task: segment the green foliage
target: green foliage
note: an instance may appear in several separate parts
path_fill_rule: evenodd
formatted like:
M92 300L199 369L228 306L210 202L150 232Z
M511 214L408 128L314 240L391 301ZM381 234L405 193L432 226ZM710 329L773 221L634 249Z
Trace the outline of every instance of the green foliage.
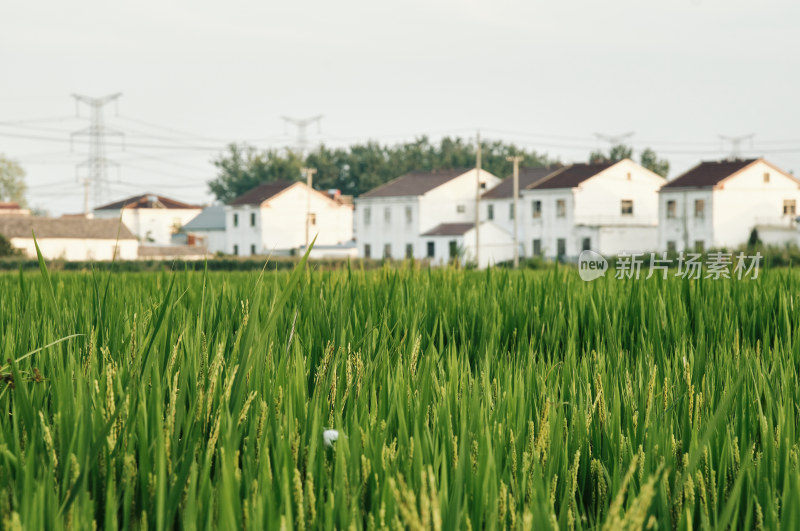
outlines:
M25 172L21 166L16 162L0 155L0 202L16 202L22 207L26 206L25 195L27 188L25 182Z
M747 248L752 249L758 246L762 245L757 228L754 227L751 232L749 236L747 244Z
M231 145L228 152L219 157L214 163L218 169L218 176L209 183L210 191L220 200L226 202L264 182L280 180L300 180L302 166L317 168L313 186L319 190L338 189L344 194L357 196L403 174L412 171L475 167L476 152L474 143L458 138L444 138L437 144L431 143L427 137L422 137L413 142L389 146L373 142L353 145L346 149L321 146L308 154L304 161L294 152L258 151L251 147ZM511 164L506 158L511 155L524 155L523 166L543 166L555 162L546 156L498 141L482 142L482 168L502 178L511 172Z
M5 526L32 529L195 529L360 528L465 529L656 529L798 528L800 524L800 435L797 424L800 313L792 309L800 274L790 270L765 270L757 281L665 280L618 281L608 277L584 284L574 269L560 266L541 271L390 268L362 270L229 273L184 271L142 274L20 273L0 275L0 340L6 361L0 363L0 510ZM322 445L326 427L342 431L332 449Z
M630 159L633 157L633 147L620 144L612 147L608 153L600 151L594 151L590 154L589 163L595 163L616 162L627 158ZM668 175L670 164L666 159L659 159L654 151L649 148L645 148L640 155L640 164L644 167L663 177Z
M14 256L18 254L18 250L13 247L8 239L4 235L0 234L0 257L5 257Z

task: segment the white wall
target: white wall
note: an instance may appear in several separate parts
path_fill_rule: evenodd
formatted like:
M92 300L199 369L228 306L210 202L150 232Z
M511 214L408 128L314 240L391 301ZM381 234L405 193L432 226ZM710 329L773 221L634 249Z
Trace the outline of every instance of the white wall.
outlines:
M226 252L226 237L225 230L192 230L187 233L196 236L194 237L202 238L203 243L211 254L218 252Z
M202 212L202 209L131 208L123 208L121 219L124 225L142 242L163 245L170 245L172 235L181 227L193 219ZM116 210L94 210L94 217L101 219L120 219L120 209Z
M308 190L307 185L298 182L278 194L261 205L226 206L226 252L234 254L234 246L238 246L238 255L244 256L269 254L273 252L285 252L296 249L306 244L306 225ZM315 224L309 228L309 241L313 241L315 236L317 245L333 245L353 240L353 206L335 202L322 193L312 190L310 212L316 216ZM234 226L234 215L238 215L238 226ZM251 223L251 214L255 214L254 223Z
M493 222L485 221L480 225L480 241L479 268L483 269L501 262L513 260L513 239L511 235ZM476 259L475 246L476 234L473 228L462 235L452 236L421 236L422 244L426 250L428 242L434 242L434 257L430 259L433 265L445 265L451 262L450 249L450 242L455 242L457 248L461 254L461 264L474 263Z
M37 242L44 258L48 260L59 259L74 261L94 260L101 261L111 260L115 247L118 247L116 259L129 260L138 259L138 241L130 239L126 240L97 239L57 238L37 238ZM11 245L19 249L29 258L36 258L37 254L33 238L11 238Z
M713 246L714 237L713 214L712 216L714 196L710 189L677 189L663 188L659 195L659 250L663 251L667 250L670 242L674 243L676 251L694 251L697 242L702 242L705 249ZM705 204L705 212L703 218L695 215L695 200L703 200ZM675 213L674 217L669 218L668 201L675 201Z

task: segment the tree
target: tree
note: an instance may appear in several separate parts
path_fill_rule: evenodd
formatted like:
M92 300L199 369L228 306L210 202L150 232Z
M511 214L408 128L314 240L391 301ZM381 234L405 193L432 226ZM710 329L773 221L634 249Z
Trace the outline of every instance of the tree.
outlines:
M633 156L633 151L632 147L621 144L612 147L608 154L601 151L592 151L588 160L592 164L601 163L616 162ZM650 148L645 148L640 155L640 164L649 170L665 178L669 171L670 163L665 159L659 159L654 151Z
M17 250L13 247L8 239L4 235L0 234L0 257L4 257L11 256L17 254Z
M413 141L388 147L375 142L353 145L348 148L331 148L321 146L307 155L304 161L294 152L282 153L273 150L261 152L245 145L232 145L214 163L218 170L217 178L208 183L210 190L219 200L227 202L261 183L280 179L297 180L302 179L300 170L304 166L317 168L313 187L323 190L334 188L347 195L359 195L408 172L471 167L475 166L476 152L474 143L460 138L445 137L437 144L432 143L425 135ZM496 141L482 143L482 168L503 178L511 173L511 164L506 158L510 155L524 156L523 166L541 166L554 164L547 156L519 148L511 144Z
M640 155L640 164L644 167L653 172L666 178L671 164L665 159L659 159L654 151L647 147Z
M26 206L25 195L27 188L24 180L25 172L19 164L0 155L0 201L7 202L15 202L22 206Z
M755 226L752 230L748 239L747 248L752 249L762 245L762 243L760 239L759 234Z

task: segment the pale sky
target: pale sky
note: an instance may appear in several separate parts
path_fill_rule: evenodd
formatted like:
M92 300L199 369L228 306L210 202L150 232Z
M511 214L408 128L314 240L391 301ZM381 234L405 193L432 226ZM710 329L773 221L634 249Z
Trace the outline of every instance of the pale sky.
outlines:
M110 169L108 202L149 190L189 202L209 202L206 182L215 176L210 161L228 141L247 140L259 147L283 147L294 144L294 129L285 128L280 116L304 117L322 114L321 134L310 128L310 140L337 146L370 139L393 144L425 133L436 139L444 134L473 137L478 127L484 137L508 140L559 157L563 162L584 161L592 149L606 146L593 133L617 134L634 131L631 143L638 149L650 146L672 163L671 178L703 159L721 158L730 150L717 135L756 135L743 145L744 155L763 155L783 169L800 173L800 43L800 3L788 1L697 0L513 1L262 1L188 2L4 1L0 6L0 153L19 161L27 172L28 202L57 214L82 211L82 187L77 184L75 164L87 156L87 143L77 141L71 153L68 133L88 126L86 109L76 118L72 92L96 96L122 91L118 107L106 107L107 126L126 132L127 150L109 149L108 157L121 163L120 170Z

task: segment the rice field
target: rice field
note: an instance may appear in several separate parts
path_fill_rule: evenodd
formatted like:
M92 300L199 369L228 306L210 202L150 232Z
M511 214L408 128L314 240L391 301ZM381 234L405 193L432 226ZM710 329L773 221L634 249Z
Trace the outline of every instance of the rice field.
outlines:
M531 271L393 268L362 270L269 272L262 273L183 271L156 273L9 273L0 275L0 408L0 516L6 529L551 529L633 529L800 528L800 478L798 433L800 318L794 299L800 290L800 274L790 270L764 270L757 280L601 279L585 284L573 268Z

